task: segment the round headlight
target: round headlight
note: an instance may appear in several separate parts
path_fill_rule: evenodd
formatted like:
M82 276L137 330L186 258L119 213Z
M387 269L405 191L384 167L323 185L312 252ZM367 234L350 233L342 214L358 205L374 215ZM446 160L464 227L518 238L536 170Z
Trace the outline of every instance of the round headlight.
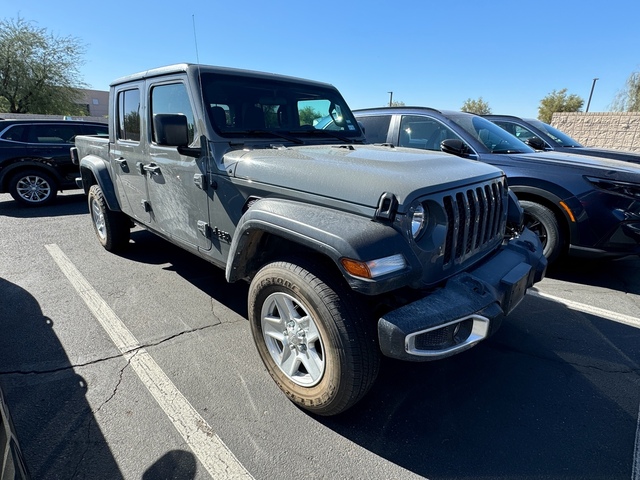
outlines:
M417 239L421 232L425 224L425 210L422 204L415 204L411 209L411 233L414 239Z

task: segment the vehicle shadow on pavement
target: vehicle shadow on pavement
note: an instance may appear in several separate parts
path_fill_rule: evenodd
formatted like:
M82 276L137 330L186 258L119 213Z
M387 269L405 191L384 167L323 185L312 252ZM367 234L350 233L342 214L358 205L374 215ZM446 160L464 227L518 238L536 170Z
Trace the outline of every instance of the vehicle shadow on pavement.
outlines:
M565 260L549 268L546 276L551 279L573 283L601 287L628 293L640 295L640 257L631 256L615 260L595 259L571 259Z
M88 214L88 209L86 197L82 192L75 192L70 194L58 195L56 199L52 204L39 207L26 207L19 204L6 194L0 195L0 216L7 216L15 218L38 218Z
M17 285L0 278L0 379L0 383L11 411L19 442L31 477L35 479L75 478L118 479L123 477L97 424L90 405L86 399L87 384L81 375L76 374L53 328L55 320L44 316L36 299L27 291Z
M131 233L131 241L124 252L118 252L118 255L131 261L152 265L163 265L169 263L170 265L162 268L176 273L198 289L244 318L248 318L247 300L249 285L241 280L230 285L226 280L224 271L191 253L162 239L158 236L143 229L134 229Z
M640 389L640 350L640 330L575 311L544 299L527 297L494 337L459 355L436 362L410 364L385 360L377 383L361 403L344 414L333 418L316 418L319 422L387 460L432 480L443 478L585 478L629 479L632 473Z

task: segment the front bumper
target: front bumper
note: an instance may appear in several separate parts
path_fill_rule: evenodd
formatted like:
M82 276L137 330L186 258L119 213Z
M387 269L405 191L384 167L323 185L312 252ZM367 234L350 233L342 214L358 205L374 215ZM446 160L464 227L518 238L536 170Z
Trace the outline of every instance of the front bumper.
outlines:
M382 354L394 358L412 361L424 361L444 358L466 350L496 331L502 321L523 299L527 289L545 276L547 262L542 252L542 247L536 235L526 229L519 237L510 241L495 254L480 264L449 279L443 287L418 300L390 312L378 320L378 335Z

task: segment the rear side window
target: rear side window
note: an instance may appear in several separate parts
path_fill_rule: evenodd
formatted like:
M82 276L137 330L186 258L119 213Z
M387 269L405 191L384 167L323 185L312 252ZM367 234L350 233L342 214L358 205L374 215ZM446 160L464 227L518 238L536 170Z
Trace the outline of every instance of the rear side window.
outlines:
M32 124L29 128L28 139L28 143L72 143L76 135L80 133L80 125L51 124L41 125Z
M83 125L83 134L88 135L108 135L108 126L106 125L102 126L100 125Z
M391 115L380 115L378 116L367 116L358 118L358 122L362 124L365 130L364 132L367 143L383 143L387 142L387 136L391 119Z
M140 124L140 93L138 89L119 91L118 96L118 138L122 140L140 141L140 133L141 129Z
M26 137L27 125L17 125L9 128L4 132L0 138L11 141L24 142L26 141Z

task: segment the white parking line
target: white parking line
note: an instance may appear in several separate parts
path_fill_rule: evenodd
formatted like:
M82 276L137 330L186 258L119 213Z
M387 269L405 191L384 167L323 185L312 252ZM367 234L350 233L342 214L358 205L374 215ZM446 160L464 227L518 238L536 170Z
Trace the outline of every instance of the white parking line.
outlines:
M640 408L639 408L637 424L635 443L634 450L634 455L632 471L632 480L640 480Z
M214 431L176 387L144 348L141 348L138 341L114 312L82 275L56 244L50 244L45 247L83 300L125 358L129 361L135 372L204 467L213 478L238 479L253 479L251 475L236 458Z
M564 305L573 310L581 311L585 313L594 315L637 328L640 328L640 320L639 318L612 312L611 311L561 298L534 290L529 290L528 294L535 297L547 299ZM634 448L634 456L632 464L632 473L631 480L640 480L640 407L639 409L637 420L636 434Z
M637 328L640 328L640 318L613 312L608 310L561 298L534 290L529 290L528 294L532 296L547 299L564 305L571 309L594 315Z

